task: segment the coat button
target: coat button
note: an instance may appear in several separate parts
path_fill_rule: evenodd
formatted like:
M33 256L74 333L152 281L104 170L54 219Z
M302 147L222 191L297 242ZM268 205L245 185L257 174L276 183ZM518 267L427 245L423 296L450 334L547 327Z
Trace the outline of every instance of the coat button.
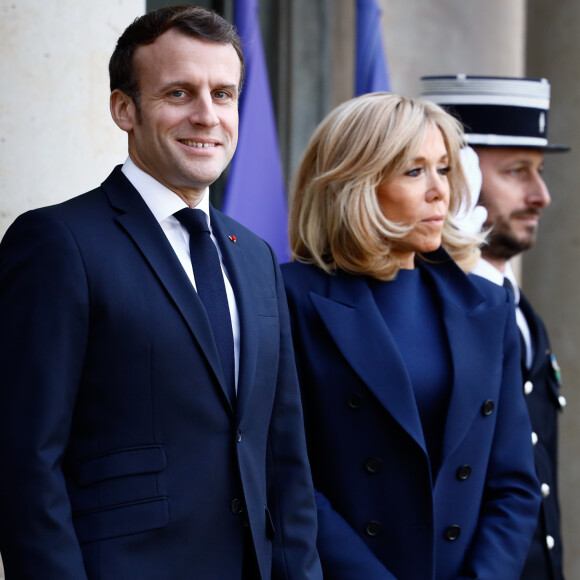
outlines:
M547 535L546 538L546 545L549 551L553 549L555 545L555 541L553 537L551 535Z
M481 408L481 412L483 416L489 416L493 413L495 405L493 401L492 400L489 400L485 401Z
M532 382L528 380L524 384L524 391L525 395L530 395L532 392L534 387Z
M365 531L368 536L373 537L379 536L382 532L382 526L380 522L376 521L370 521L366 526Z
M239 515L243 513L244 511L244 506L242 501L236 498L231 501L230 506L231 510L235 515Z
M550 494L551 488L550 490L550 486L546 483L542 483L541 486L541 493L543 498L547 498Z
M350 408L355 409L359 409L362 407L363 403L363 397L361 394L357 393L352 393L349 398L348 400L348 404Z
M538 435L534 432L532 432L531 435L532 444L535 446L537 444L538 440Z
M239 444L242 441L243 437L243 432L240 430L239 429L236 435L236 440Z
M471 466L467 465L462 465L464 466L459 467L456 472L456 476L458 480L463 481L467 480L470 476L472 472L472 470Z
M450 525L445 531L444 535L446 540L450 541L451 542L455 541L460 537L461 531L460 527L457 525Z
M567 405L567 401L565 397L566 396L561 395L558 397L558 401L561 408L563 408Z
M382 460L376 457L371 457L373 458L368 459L365 464L366 471L371 474L375 474L380 472L382 464Z

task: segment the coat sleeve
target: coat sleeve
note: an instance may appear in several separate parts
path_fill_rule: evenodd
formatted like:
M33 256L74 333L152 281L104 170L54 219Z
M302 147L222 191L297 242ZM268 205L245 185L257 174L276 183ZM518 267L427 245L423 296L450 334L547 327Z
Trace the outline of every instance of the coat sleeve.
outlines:
M278 265L274 257L280 321L280 357L274 406L269 435L269 468L270 496L274 502L274 526L272 580L322 580L322 573L316 546L316 510L311 476L307 456L301 403L292 344L288 307Z
M80 255L72 235L66 226L41 210L23 215L10 228L0 246L0 407L2 411L0 422L0 463L3 475L0 479L0 548L7 578L59 580L81 580L86 578L81 552L72 523L71 508L62 469L87 340L87 284Z
M513 305L511 303L505 332L503 370L503 376L498 407L498 417L488 466L481 511L476 534L465 563L466 577L481 579L511 578L519 579L536 525L540 503L539 483L535 473L530 421L523 394L520 363L520 342Z

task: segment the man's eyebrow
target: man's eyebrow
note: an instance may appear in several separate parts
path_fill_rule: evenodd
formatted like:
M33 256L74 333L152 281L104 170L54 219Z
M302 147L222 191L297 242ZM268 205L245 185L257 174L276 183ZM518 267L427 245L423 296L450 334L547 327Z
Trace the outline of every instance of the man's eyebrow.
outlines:
M174 88L182 88L194 91L196 90L196 86L188 81L175 80L167 83L160 88L161 92ZM237 95L238 89L238 84L225 82L226 83L217 83L211 91L220 90L227 90L234 91Z

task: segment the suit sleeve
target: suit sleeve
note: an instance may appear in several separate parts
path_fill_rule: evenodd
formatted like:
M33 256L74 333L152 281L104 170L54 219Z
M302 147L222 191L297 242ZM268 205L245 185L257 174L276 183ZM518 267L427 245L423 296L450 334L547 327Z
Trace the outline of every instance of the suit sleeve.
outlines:
M41 210L23 215L10 228L0 246L0 361L0 463L3 475L0 479L0 548L7 578L26 580L82 580L86 577L79 545L72 524L71 509L62 469L82 367L87 338L88 317L87 312L88 295L87 284L79 251L68 228Z
M519 579L537 522L540 501L539 484L535 473L530 421L523 394L520 363L520 341L516 323L514 307L511 303L505 333L503 375L499 402L497 423L489 461L481 513L478 523L478 530L468 556L465 568L468 572L466 577L482 579L503 578Z
M311 476L307 456L301 403L292 344L288 309L280 271L274 256L280 323L280 356L275 399L269 435L269 471L270 493L275 507L273 515L276 532L273 542L272 580L322 580L322 573L316 547L316 509Z

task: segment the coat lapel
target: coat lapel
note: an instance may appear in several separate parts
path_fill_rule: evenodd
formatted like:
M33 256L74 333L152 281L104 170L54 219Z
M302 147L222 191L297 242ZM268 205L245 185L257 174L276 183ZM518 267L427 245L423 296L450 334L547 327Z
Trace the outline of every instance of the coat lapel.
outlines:
M117 167L103 185L111 204L119 213L116 220L136 245L146 260L180 312L207 360L220 385L223 394L231 409L231 403L228 397L219 357L209 322L205 310L160 226L137 191Z
M453 370L453 380L452 391L448 409L443 442L443 461L461 443L485 401L486 393L492 393L488 385L498 384L497 378L491 375L502 370L490 366L489 361L503 360L503 352L505 317L505 306L477 308L485 301L485 297L470 280L442 250L435 254L439 263L435 265L427 263L423 265L433 281L442 310L443 321L447 334Z
M367 282L361 277L338 275L329 279L329 296L325 297L311 292L310 297L323 322L343 355L353 369L392 416L425 451L425 444L416 402L408 374L393 339L379 311Z

